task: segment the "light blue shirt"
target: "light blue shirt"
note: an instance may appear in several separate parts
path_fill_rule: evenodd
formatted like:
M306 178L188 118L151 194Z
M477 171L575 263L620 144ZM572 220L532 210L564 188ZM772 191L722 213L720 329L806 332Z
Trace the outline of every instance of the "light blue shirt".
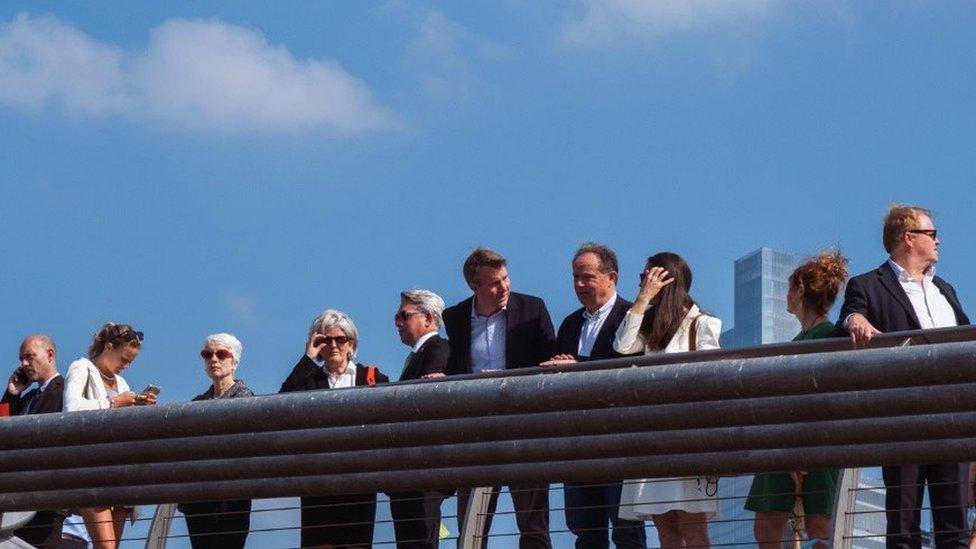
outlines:
M592 354L592 349L602 327L614 306L617 299L617 295L615 291L611 298L595 312L591 313L584 309L583 316L583 323L578 344L578 356L584 357L588 357Z
M489 316L478 315L472 300L471 323L471 349L472 371L477 372L496 370L502 370L506 369L505 358L507 321L507 310L504 308Z

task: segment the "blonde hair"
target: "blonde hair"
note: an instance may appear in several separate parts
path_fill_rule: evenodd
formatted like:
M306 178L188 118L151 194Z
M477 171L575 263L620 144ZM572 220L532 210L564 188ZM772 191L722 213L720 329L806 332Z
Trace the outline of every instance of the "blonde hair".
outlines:
M107 344L112 343L114 347L118 347L117 343L124 340L125 346L140 349L142 344L141 333L135 331L131 325L125 324L115 324L110 322L103 325L102 329L93 336L93 340L88 350L88 359L93 360L104 352ZM122 337L132 333L132 337Z
M897 204L893 204L888 210L885 216L883 232L883 244L885 249L889 254L893 253L899 242L908 231L918 228L919 222L919 216L924 215L931 218L933 213L930 210L916 206Z

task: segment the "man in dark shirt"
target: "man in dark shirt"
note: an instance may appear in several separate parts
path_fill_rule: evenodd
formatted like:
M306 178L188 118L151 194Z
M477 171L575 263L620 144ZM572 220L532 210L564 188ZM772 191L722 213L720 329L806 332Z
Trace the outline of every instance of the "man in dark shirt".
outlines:
M401 304L393 319L402 343L412 348L406 358L400 381L443 377L448 363L450 351L448 341L438 335L444 308L444 301L440 296L427 290L418 289L401 292ZM398 549L437 549L439 542L441 511L441 502L454 491L416 491L389 494L391 511Z

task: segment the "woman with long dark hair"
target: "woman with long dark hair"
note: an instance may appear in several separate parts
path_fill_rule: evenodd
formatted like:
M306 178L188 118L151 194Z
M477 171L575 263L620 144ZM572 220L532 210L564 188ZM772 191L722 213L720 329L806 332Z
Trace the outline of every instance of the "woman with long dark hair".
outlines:
M631 308L618 328L614 345L615 350L622 354L645 354L683 352L718 348L722 321L701 310L690 295L692 276L690 266L678 255L667 251L650 256L641 275L640 290ZM621 497L620 518L632 520L653 520L662 549L709 546L707 520L718 516L717 495L717 480L713 477L699 477L625 481Z
M802 498L805 530L809 538L815 542L815 547L826 547L830 545L831 520L835 501L838 469L827 469L815 471L784 473L768 473L755 475L745 506L746 510L755 511L754 533L759 549L783 549L789 539L785 531L797 498ZM790 276L787 297L787 310L799 320L802 329L793 341L816 339L830 337L835 330L827 315L847 278L846 259L837 251L823 252L799 266Z

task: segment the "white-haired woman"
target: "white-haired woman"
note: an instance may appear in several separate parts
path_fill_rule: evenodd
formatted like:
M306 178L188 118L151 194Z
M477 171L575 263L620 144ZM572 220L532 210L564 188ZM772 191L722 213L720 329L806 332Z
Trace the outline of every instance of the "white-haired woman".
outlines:
M184 514L193 549L219 548L232 549L244 547L250 524L251 500L236 501L181 503L178 509ZM207 337L200 352L204 371L211 381L211 386L202 394L195 397L193 401L247 397L253 396L252 391L235 375L242 356L242 343L234 336L227 333L218 333Z
M314 319L310 328L303 355L281 387L280 392L349 388L389 382L388 377L373 367L353 362L358 346L358 333L352 319L341 311L329 309ZM307 496L302 498L301 524L301 547L368 547L372 545L376 505L376 493L332 496Z

